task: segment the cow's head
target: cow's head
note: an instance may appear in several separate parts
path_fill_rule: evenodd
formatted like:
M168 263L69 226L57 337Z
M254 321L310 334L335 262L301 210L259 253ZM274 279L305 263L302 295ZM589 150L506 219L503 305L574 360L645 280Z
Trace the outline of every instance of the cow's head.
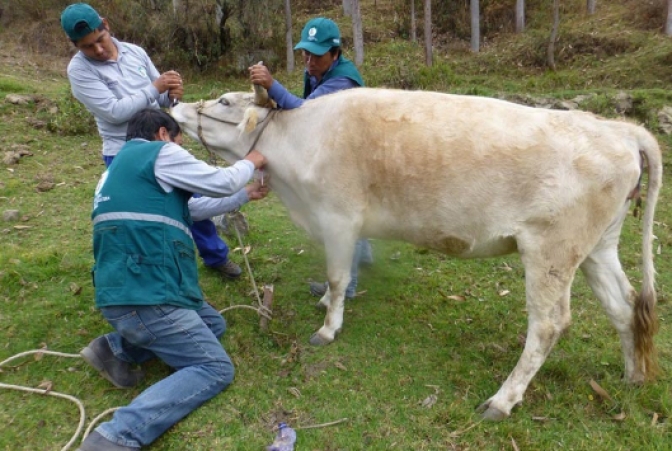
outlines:
M229 162L237 161L245 156L254 141L254 131L260 123L266 120L271 110L275 105L269 99L265 89L255 87L255 93L232 92L222 95L218 99L191 103L179 103L172 108L170 113L180 125L185 133L204 144L208 149L216 153Z

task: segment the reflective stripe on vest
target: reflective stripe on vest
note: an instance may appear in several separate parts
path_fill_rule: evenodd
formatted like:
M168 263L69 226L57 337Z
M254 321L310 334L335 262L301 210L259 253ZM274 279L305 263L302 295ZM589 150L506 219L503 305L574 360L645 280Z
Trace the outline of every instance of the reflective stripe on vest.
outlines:
M157 222L178 228L186 234L193 240L193 237L189 228L182 223L166 216L151 214L134 213L124 212L116 212L112 213L105 213L97 215L93 220L93 226L105 221L122 220Z

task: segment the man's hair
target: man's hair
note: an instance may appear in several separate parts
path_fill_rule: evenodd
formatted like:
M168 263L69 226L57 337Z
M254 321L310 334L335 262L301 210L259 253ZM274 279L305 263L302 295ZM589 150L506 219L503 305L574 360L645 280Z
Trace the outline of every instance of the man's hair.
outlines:
M340 56L341 54L341 47L339 46L334 46L329 49L329 53L333 56L336 55Z
M85 33L88 28L88 24L87 23L82 21L77 23L74 28L75 32L80 33ZM101 23L95 30L96 31L102 32L106 30L105 24ZM77 42L81 39L71 39L71 42L77 46Z
M146 108L133 115L128 124L126 139L128 141L132 139L140 138L145 140L152 141L156 139L156 135L159 131L161 127L165 127L167 130L171 139L174 140L181 132L181 128L174 118L164 111L158 109Z

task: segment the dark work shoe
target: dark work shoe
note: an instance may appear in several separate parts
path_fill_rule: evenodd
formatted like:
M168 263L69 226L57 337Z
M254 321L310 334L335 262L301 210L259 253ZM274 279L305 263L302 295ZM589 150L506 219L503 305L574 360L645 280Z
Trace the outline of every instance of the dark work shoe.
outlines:
M229 279L236 279L240 277L242 273L240 266L228 259L227 262L221 265L212 268L215 270L223 277Z
M309 288L310 292L313 296L320 297L324 296L327 290L328 286L327 282L322 283L314 282L309 282ZM345 299L351 300L353 297L346 294Z
M327 282L322 283L314 282L310 282L309 284L309 288L310 292L313 296L322 297L326 293L328 285Z
M76 450L79 451L136 451L141 449L139 448L129 447L118 445L108 440L96 431L92 431Z
M102 336L90 342L80 353L84 360L97 370L101 375L115 386L119 388L131 388L138 384L144 377L144 372L140 369L133 369L131 364L116 357L113 353L106 338Z

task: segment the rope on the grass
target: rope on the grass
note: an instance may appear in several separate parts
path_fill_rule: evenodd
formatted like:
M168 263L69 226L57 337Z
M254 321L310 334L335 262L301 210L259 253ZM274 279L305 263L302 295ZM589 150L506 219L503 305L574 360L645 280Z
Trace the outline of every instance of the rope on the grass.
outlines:
M83 403L77 398L73 396L57 392L51 391L48 389L37 389L23 386L0 383L0 388L10 389L15 390L63 398L73 402L78 406L80 414L80 419L75 433L67 444L60 451L67 451L74 444L83 429L85 422L85 409ZM36 350L26 351L0 362L0 368L12 361L28 355L35 354L56 355L54 356L73 358L81 358L80 354L71 354L52 351L41 349Z
M240 232L238 229L237 224L233 221L233 228L235 231L242 252L246 267L248 271L253 289L257 299L258 304L258 308L251 307L260 315L266 317L270 321L272 318L269 316L273 313L263 303L255 280L251 268L243 242ZM231 308L235 308L239 306L235 306ZM219 313L221 313L225 310L223 310ZM263 185L263 178L262 183Z
M86 414L83 403L77 398L73 396L45 389L37 389L23 386L0 383L0 388L9 389L57 397L71 401L77 405L80 412L80 418L77 429L71 439L60 451L68 451L78 438L84 426ZM271 321L271 311L262 301L246 254L243 249L243 254L246 266L249 273L253 288L256 295L259 307L243 305L232 306L219 311L220 314L228 310L236 308L243 308L255 310L261 316ZM0 369L4 366L13 361L32 354L50 355L69 358L81 358L80 354L74 354L52 351L44 349L38 349L19 353L1 362L0 363ZM82 436L83 441L89 434L97 422L103 417L119 409L119 407L107 409L92 420ZM241 248L244 249L242 239L238 228L234 224L234 229L237 235Z

